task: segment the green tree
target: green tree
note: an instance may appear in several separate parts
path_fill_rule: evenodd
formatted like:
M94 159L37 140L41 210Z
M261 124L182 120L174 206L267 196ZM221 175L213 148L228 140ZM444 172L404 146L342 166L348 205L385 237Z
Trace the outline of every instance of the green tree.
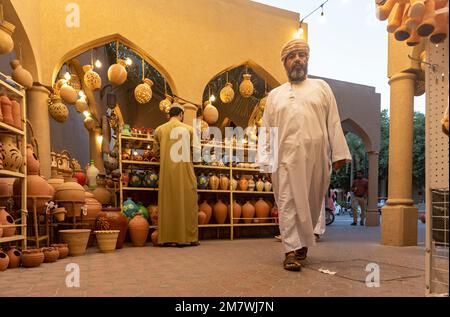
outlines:
M378 174L380 179L386 178L388 174L389 149L389 117L388 110L384 109L381 113L380 120L380 141L379 164L379 169Z
M419 111L414 113L413 148L413 181L418 188L423 188L425 184L425 115Z

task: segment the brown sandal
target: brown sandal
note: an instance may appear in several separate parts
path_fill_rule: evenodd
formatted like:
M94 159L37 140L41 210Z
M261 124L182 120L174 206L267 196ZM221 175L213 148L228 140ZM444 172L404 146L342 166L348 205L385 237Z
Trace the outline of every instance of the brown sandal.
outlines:
M295 257L296 255L297 259L301 261L301 260L305 260L307 256L308 248L306 247L304 247L300 249L294 251L295 253Z
M284 268L285 269L291 271L300 271L302 266L294 252L291 252L286 254L286 257L283 264Z

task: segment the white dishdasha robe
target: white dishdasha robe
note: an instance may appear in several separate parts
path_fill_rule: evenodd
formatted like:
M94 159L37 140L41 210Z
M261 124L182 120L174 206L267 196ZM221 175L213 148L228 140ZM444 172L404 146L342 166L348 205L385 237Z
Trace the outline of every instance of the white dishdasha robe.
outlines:
M286 83L272 90L268 97L263 116L262 128L278 127L278 134L273 134L273 130L267 133L267 138L272 142L276 143L273 151L268 151L269 145L261 146L261 141L265 140L260 131L257 160L262 172L271 172L275 197L279 212L279 225L282 239L286 252L315 245L314 229L318 221L322 208L322 204L330 183L331 163L342 160L350 161L351 157L342 128L335 98L329 85L324 80L307 78L299 83L294 84Z

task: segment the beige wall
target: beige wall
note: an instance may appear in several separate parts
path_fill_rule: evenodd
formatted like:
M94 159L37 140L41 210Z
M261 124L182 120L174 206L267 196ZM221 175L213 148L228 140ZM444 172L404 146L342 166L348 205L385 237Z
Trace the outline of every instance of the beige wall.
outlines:
M87 42L96 45L95 41L108 36L119 34L133 43L163 68L158 70L170 77L175 85L175 91L184 98L200 103L205 85L216 74L227 67L240 64L245 61L251 59L270 73L280 82L285 82L285 74L279 59L279 52L282 44L291 38L297 27L299 18L298 14L282 10L245 0L131 0L127 1L115 0L77 0L80 10L80 28L67 28L65 7L71 1L51 0L4 0L12 3L31 43L38 68L39 82L50 86L56 68L68 57L76 56L87 48Z

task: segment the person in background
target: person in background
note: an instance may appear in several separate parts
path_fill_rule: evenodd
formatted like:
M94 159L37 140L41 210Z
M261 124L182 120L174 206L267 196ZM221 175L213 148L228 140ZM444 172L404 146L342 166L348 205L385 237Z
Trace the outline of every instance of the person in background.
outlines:
M360 225L364 225L365 216L366 212L367 199L368 185L368 180L363 177L363 171L358 171L355 179L352 184L352 191L354 195L352 201L352 205L353 217L354 221L350 224L353 226L357 225L358 217L357 209L359 204L361 210L360 221Z

